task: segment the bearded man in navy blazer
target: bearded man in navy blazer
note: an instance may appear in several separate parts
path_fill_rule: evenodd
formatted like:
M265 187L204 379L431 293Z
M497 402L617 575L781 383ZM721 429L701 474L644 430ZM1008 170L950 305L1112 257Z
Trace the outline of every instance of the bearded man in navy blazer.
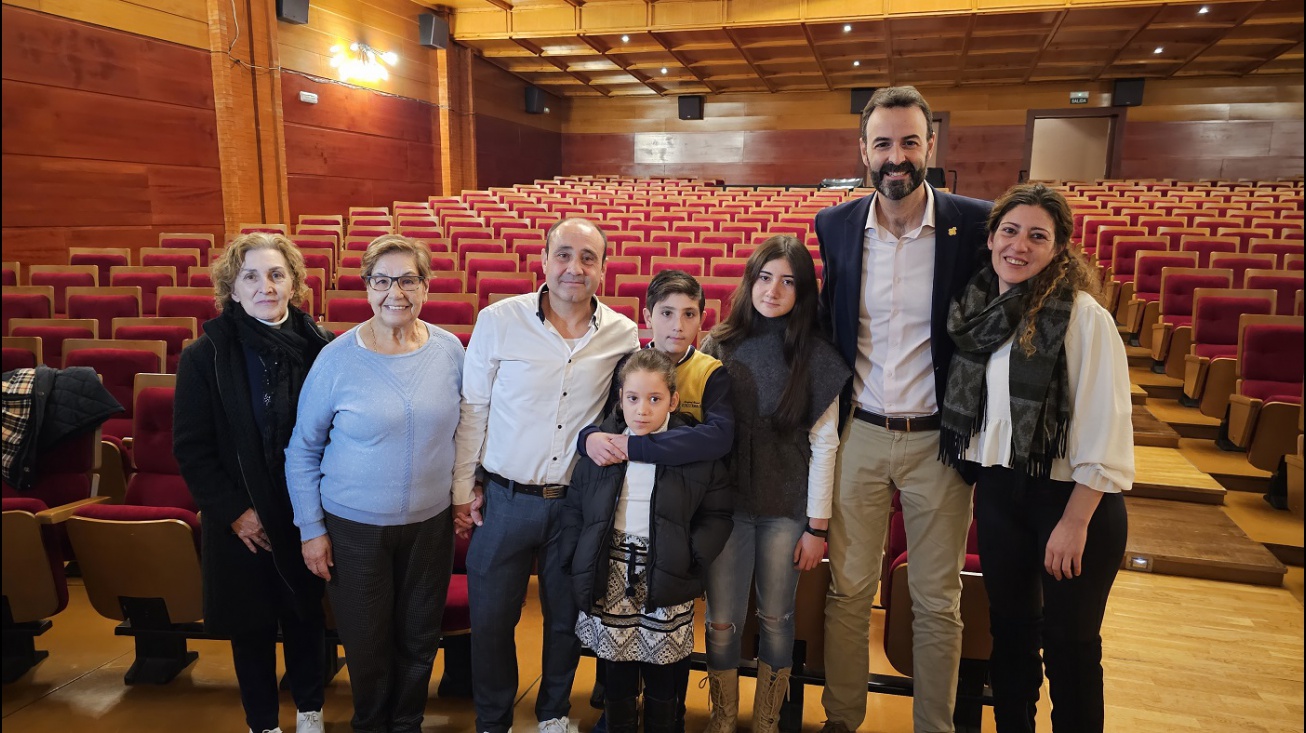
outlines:
M986 247L986 221L992 204L937 191L923 181L935 142L930 106L914 87L880 88L860 116L860 152L876 192L822 211L815 217L825 278L819 300L822 325L855 373L842 405L845 409L836 488L828 541L832 576L825 615L826 681L823 698L827 719L823 733L855 731L866 715L869 619L878 582L893 490L899 490L911 561L910 588L913 605L913 719L916 733L951 732L961 646L960 579L971 512L971 488L956 471L939 462L939 413L954 345L945 328L949 305L973 274Z

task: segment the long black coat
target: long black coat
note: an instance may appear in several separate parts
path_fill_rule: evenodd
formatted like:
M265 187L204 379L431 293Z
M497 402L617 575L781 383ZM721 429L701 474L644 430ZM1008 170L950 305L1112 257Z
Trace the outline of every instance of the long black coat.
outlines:
M324 583L305 567L284 476L273 476L264 461L261 432L254 419L244 349L231 318L223 316L205 323L205 334L184 350L178 364L174 411L174 451L181 473L201 512L205 626L210 633L230 635L248 631L277 617L278 597L256 590L264 586L253 581L267 573L258 563L267 563L267 551L251 553L230 527L249 508L255 508L273 549L272 558L281 581L293 592L294 603L305 615L320 611ZM306 314L292 307L291 318L297 319L296 331L308 338L305 361L309 365L330 338Z
M721 553L733 527L733 501L728 471L720 461L703 461L680 466L659 465L656 469L650 524L650 566L647 601L648 610L687 602L703 594L706 568ZM617 504L624 482L627 463L601 467L582 457L574 472L565 502L560 549L573 580L573 592L579 608L586 611L606 596L609 568L609 549ZM602 428L605 432L620 432L615 415L606 420ZM670 428L685 424L677 415L672 417Z

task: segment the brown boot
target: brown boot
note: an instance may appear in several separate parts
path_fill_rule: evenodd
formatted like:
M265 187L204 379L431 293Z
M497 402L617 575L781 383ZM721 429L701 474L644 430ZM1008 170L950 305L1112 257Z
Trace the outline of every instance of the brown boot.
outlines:
M738 669L720 670L708 669L710 712L710 720L704 733L735 733L736 729L739 704Z
M788 686L791 668L774 669L759 659L757 673L757 682L754 702L753 725L753 733L778 733L781 707L788 693Z

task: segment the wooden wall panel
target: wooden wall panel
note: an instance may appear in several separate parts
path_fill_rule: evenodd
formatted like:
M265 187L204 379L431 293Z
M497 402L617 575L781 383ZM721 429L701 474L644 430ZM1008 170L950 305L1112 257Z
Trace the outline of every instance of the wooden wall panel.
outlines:
M194 48L209 49L209 37L206 2L202 0L20 0L13 2L6 0L6 5L19 5L51 15L98 26L120 30L148 38L163 40Z
M1266 121L1234 121L1166 122L1131 122L1126 125L1123 175L1142 177L1276 178L1303 175L1302 120ZM1167 171L1161 175L1152 171Z
M950 125L948 147L948 169L957 171L955 192L962 195L990 200L999 195L1018 180L1019 171L1023 164L1026 131L1024 124L965 127ZM947 173L947 182L951 188L953 182L953 174Z
M703 121L679 121L674 98L572 99L563 126L563 172L569 174L656 175L719 178L734 184L814 185L827 176L858 175L856 135L857 115L849 113L847 92L807 92L803 93L707 96ZM1122 175L1142 177L1274 177L1302 175L1303 79L1296 77L1147 80L1143 106L1128 109ZM1029 109L1085 109L1068 105L1069 91L1090 91L1090 106L1110 106L1110 82L921 89L935 111L949 113L945 167L957 171L958 193L991 199L1016 182L1025 156L1025 125Z
M327 78L339 78L337 70L330 67L331 48L337 44L345 47L354 42L362 42L382 52L395 52L399 57L398 63L389 69L389 79L376 82L360 82L352 79L350 83L429 102L434 102L435 51L419 45L418 15L430 9L410 0L310 0L309 23L302 25L278 23L276 38L282 66Z
M350 206L374 205L389 206L396 200L422 200L441 191L439 176L439 148L432 142L436 121L435 108L425 102L382 95L368 90L317 82L292 73L282 76L282 94L286 147L287 181L292 222L305 213L345 213ZM318 105L303 104L297 97L301 90L318 94Z
M4 256L30 263L65 264L67 246L154 247L158 232L182 230L222 234L223 208L209 54L200 50L6 5L3 9L3 182Z
M527 183L539 178L547 178L563 174L561 129L572 101L544 95L550 114L526 114L524 101L526 82L479 58L474 58L471 67L476 163L476 187L481 188Z
M562 174L562 134L478 113L475 119L475 133L477 145L477 188L500 187L550 178Z

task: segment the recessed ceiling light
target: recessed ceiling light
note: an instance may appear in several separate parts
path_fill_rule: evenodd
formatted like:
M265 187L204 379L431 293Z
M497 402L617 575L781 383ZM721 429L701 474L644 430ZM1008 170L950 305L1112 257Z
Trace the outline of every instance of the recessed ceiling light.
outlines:
M1164 49L1163 47L1156 47L1153 52L1155 54L1159 54L1163 53Z
M855 67L859 67L860 66L860 62L859 60L856 60L851 64Z
M623 43L628 43L630 39L628 35L623 35L622 34L621 39Z
M843 31L845 32L849 32L852 30L852 26L849 24L847 24L843 26Z
M664 75L668 73L668 69L665 67L660 68L660 73Z
M1209 7L1205 6L1202 6L1198 11L1197 10L1198 14L1205 14L1209 13Z

